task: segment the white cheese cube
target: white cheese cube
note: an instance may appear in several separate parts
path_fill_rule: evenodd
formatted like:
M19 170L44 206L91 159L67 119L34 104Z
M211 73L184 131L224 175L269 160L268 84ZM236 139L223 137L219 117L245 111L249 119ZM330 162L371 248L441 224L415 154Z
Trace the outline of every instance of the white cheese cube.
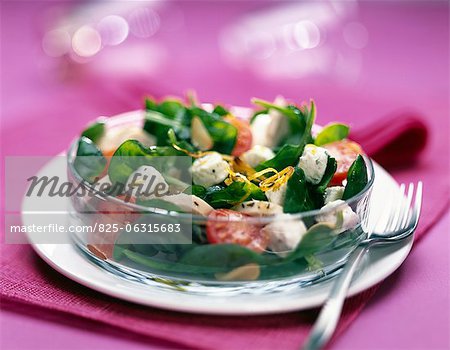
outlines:
M289 122L287 117L277 110L271 109L268 114L261 114L255 117L251 125L251 129L253 138L253 145L259 145L271 148L275 147L289 132ZM280 106L286 106L286 101L281 97L277 97L274 103Z
M324 148L320 147L310 144L305 146L305 147L302 155L299 160L298 166L303 170L305 174L306 180L313 184L318 184L321 180L326 170L328 159L328 153Z
M240 158L249 165L254 168L255 167L262 162L270 159L274 157L275 153L269 148L265 146L259 145L255 145L249 150L243 153Z
M225 180L228 175L228 164L222 157L218 152L214 152L195 160L191 168L192 178L194 183L205 187L209 187L213 185L218 184Z
M345 188L346 187L340 186L331 186L333 187L328 187L325 191L324 203L327 204L334 201L342 199Z
M150 198L160 197L168 193L169 187L167 183L164 178L158 170L151 166L141 166L130 175L126 183L125 188L125 193L130 194L137 198L151 199Z
M328 223L335 226L338 221L338 215L342 215L343 222L342 224L341 231L354 228L359 224L359 216L350 208L351 207L342 200L336 200L327 204L320 209L320 214L316 216L316 221L321 222Z
M287 182L282 185L276 190L271 189L265 192L265 194L268 200L273 203L283 206L285 201L287 186Z
M262 230L264 232L269 236L269 241L268 248L278 255L283 257L289 254L289 252L295 249L307 231L306 227L302 221L298 219L294 219L289 215L286 214L277 216L277 220L265 226Z

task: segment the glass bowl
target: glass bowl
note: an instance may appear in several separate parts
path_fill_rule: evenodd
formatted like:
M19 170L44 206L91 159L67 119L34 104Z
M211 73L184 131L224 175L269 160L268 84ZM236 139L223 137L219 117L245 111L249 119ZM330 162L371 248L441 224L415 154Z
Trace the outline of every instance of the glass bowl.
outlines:
M74 167L78 143L76 138L68 150L67 167L69 181L83 190L84 195L70 196L73 208L70 215L70 224L91 229L72 233L73 241L86 257L109 272L127 279L161 288L173 288L185 291L205 293L258 293L314 284L328 278L341 268L349 252L366 237L362 223L367 220L369 201L374 180L374 167L369 157L363 156L367 166L368 183L362 192L334 207L295 214L282 214L265 217L251 217L244 220L208 219L202 216L176 212L158 208L151 208L122 200L117 197L101 194L90 184L83 180ZM237 231L250 225L261 229L286 230L302 230L303 236L295 250L273 253L269 251L257 252L235 245L206 244L206 228L218 230L224 229ZM127 234L133 233L135 222L148 224L173 225L177 224L190 233L172 243L167 229L158 235L140 232L137 240L127 240ZM144 118L143 111L136 111L105 119L107 128L123 127L130 125L142 125Z

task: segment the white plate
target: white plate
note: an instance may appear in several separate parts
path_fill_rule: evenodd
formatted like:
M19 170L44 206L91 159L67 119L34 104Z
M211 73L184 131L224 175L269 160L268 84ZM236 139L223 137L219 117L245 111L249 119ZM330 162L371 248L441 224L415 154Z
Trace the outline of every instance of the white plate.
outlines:
M111 296L144 305L178 311L209 314L236 315L262 314L284 312L306 309L321 305L327 298L333 279L302 288L293 288L287 291L276 293L227 296L207 296L187 293L174 290L163 290L140 283L127 280L107 272L84 257L74 245L64 244L32 244L35 251L53 268L67 277L83 285ZM412 237L406 241L389 247L372 249L369 253L356 274L348 295L354 295L380 282L396 270L406 258L412 246L413 241ZM394 179L383 169L375 163L375 182L371 200L371 219L384 220L377 214L382 210L387 196L397 193L398 186ZM23 202L22 210L33 207L32 199L26 196ZM22 215L23 225L32 225L32 216ZM44 173L52 167L52 161L41 170L40 174ZM28 233L29 242L33 243L33 237Z

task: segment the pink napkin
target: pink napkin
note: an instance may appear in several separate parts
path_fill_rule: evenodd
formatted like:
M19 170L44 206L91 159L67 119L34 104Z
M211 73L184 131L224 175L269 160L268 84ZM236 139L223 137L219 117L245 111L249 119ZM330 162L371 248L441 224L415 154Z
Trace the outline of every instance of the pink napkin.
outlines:
M210 349L253 348L263 349L272 348L295 349L305 339L317 314L317 310L253 317L222 317L185 314L140 306L112 298L91 290L72 281L54 271L36 256L31 247L26 245L8 245L2 244L0 252L0 291L3 307L21 311L25 309L44 318L52 310L52 318L59 317L64 320L83 325L86 319L100 322L153 339L162 339L174 347L190 347ZM436 154L429 153L426 161L414 167L398 170L393 174L399 182L404 182L423 180L425 192L422 218L416 234L416 240L420 239L440 216L448 205L448 184ZM68 135L72 135L74 126L61 118L54 118L51 123L43 123L36 118L26 121L26 127L17 127L5 131L3 140L4 152L8 154L27 152L27 145L13 142L18 139L27 140L36 135L55 132L52 145L41 145L42 152L55 151L55 145L61 148L70 140ZM401 139L401 145L408 145L419 133L424 138L422 148L425 143L427 133L423 124L417 119L413 123L404 119L389 137L372 138L366 148L364 135L358 133L351 135L355 140L359 140L370 154L382 154L387 142L391 145L396 145ZM344 311L335 336L339 336L356 317L378 288L376 286L347 300ZM73 119L80 126L91 117L89 107L80 107L77 112L84 119ZM398 146L390 146L396 149L405 149ZM57 109L51 112L57 114ZM406 155L402 152L399 157Z

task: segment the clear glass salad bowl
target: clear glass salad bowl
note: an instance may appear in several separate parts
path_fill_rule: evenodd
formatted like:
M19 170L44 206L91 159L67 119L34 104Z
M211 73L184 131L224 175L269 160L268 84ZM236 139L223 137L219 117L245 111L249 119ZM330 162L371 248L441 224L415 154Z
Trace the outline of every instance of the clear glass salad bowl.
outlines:
M264 291L312 284L332 276L342 265L350 251L366 236L360 224L367 218L370 195L374 179L374 169L370 158L363 156L367 169L368 182L363 191L338 206L294 214L281 214L264 217L248 217L243 220L235 219L211 218L138 205L113 196L98 193L92 185L83 180L74 165L77 149L76 139L68 151L68 178L71 183L84 189L85 196L71 196L73 210L70 216L71 224L92 227L92 232L73 233L73 241L89 259L111 273L135 281L162 288L173 288L185 291L207 293L260 293ZM207 229L221 230L263 229L269 225L274 229L281 226L290 230L300 230L304 233L300 242L294 250L275 253L268 251L256 252L237 245L204 244ZM155 240L143 238L136 244L121 239L133 230L133 222L140 222L188 225L192 232L192 241L174 244L165 241L162 245ZM142 125L144 118L142 110L108 118L106 122L108 128L122 127L130 125ZM105 225L111 227L107 231Z

